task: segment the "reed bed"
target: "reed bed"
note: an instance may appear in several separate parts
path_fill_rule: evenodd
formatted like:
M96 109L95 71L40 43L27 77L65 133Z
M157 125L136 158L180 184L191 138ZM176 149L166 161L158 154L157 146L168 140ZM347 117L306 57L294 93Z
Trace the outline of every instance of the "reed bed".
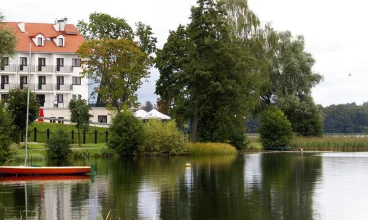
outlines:
M298 150L302 149L305 151L314 151L312 150L321 151L368 151L368 136L324 136L319 138L315 137L308 138L304 137L297 137L292 141L291 146L294 150Z
M194 155L226 155L237 154L237 151L234 147L229 144L221 143L187 143L187 146L189 150L189 154Z

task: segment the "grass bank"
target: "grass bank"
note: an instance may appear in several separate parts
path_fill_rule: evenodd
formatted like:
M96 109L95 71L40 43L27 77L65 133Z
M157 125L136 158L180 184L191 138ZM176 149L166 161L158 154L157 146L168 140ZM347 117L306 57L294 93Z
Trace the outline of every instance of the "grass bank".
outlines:
M237 154L237 150L234 147L229 144L219 143L187 143L187 145L189 152L190 155L226 155Z
M35 122L30 125L29 130L29 141L34 142L45 143L47 139L47 131L49 128L49 132L50 138L59 128L66 130L70 135L71 140L72 138L72 130L74 133L74 143L78 142L77 128L72 125L68 124L55 123L41 122ZM95 139L97 136L97 143L106 143L106 134L107 128L101 127L96 127L90 126L89 130L90 131L86 132L85 137L86 143L95 143ZM83 144L83 134L81 134L81 141ZM35 127L36 129L36 138L35 135Z

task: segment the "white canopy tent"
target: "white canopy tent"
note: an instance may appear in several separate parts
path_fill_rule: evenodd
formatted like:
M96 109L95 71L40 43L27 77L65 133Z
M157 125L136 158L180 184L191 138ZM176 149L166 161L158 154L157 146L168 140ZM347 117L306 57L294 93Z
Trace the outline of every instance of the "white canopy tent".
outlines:
M150 119L155 118L163 120L170 120L171 118L171 117L159 112L160 111L158 111L154 109L150 111L151 112L146 113L144 117L141 118L144 119Z
M134 111L134 116L138 118L144 118L147 113L146 111L141 109L142 110L139 110L135 112Z

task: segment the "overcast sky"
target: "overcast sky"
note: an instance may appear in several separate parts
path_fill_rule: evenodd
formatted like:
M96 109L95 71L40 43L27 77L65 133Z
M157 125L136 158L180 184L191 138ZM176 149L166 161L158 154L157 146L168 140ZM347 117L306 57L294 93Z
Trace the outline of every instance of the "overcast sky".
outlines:
M353 0L347 1L335 0L248 0L250 7L258 16L262 22L271 22L274 28L278 30L290 30L295 35L304 35L306 42L306 50L312 54L316 60L314 71L318 72L324 76L324 81L312 90L316 104L329 105L355 102L359 105L368 100L368 88L365 84L368 78L366 74L368 67L366 52L368 51L368 44L365 43L368 38L368 32L366 26L368 19L368 13L366 13L368 2L361 0ZM57 18L68 17L68 23L76 24L78 20L88 20L88 15L93 12L101 12L125 18L133 26L138 20L151 25L158 39L158 47L161 48L166 41L170 30L175 30L179 24L188 24L191 6L196 4L196 0L88 0L39 1L23 0L13 0L1 5L0 9L6 17L6 21L18 21L51 23ZM157 70L153 69L149 81L138 91L139 101L143 104L147 101L156 102L157 97L154 93L156 80L159 74Z

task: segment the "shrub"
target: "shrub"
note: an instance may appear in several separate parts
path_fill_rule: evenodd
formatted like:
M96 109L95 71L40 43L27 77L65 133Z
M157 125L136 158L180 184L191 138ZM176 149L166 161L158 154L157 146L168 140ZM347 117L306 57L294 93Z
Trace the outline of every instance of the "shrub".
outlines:
M221 143L188 143L187 145L189 149L189 153L192 155L224 155L237 154L237 152L236 148L229 144Z
M50 137L51 138L46 141L45 145L48 157L56 159L62 159L72 155L71 144L70 136L69 135L67 131L63 129L58 129L55 134Z
M293 133L291 124L287 118L281 110L275 107L269 107L263 111L261 115L261 125L259 129L260 136L260 140L264 147L284 147L288 146L291 141L293 137Z
M0 102L0 161L3 162L11 157L13 153L11 146L12 142L12 132L13 128L12 121L9 114L4 108L2 104Z
M154 119L150 119L146 124L144 128L144 133L145 135L143 144L140 148L140 153L145 154L168 154L172 155L185 154L187 153L187 147L186 149L184 134L179 131L176 125L175 121L164 122Z
M109 129L109 136L107 146L110 148L115 150L118 154L123 155L131 155L135 154L142 142L144 133L143 122L137 118L133 116L132 112L128 111L124 111L119 113L113 118L112 123Z

